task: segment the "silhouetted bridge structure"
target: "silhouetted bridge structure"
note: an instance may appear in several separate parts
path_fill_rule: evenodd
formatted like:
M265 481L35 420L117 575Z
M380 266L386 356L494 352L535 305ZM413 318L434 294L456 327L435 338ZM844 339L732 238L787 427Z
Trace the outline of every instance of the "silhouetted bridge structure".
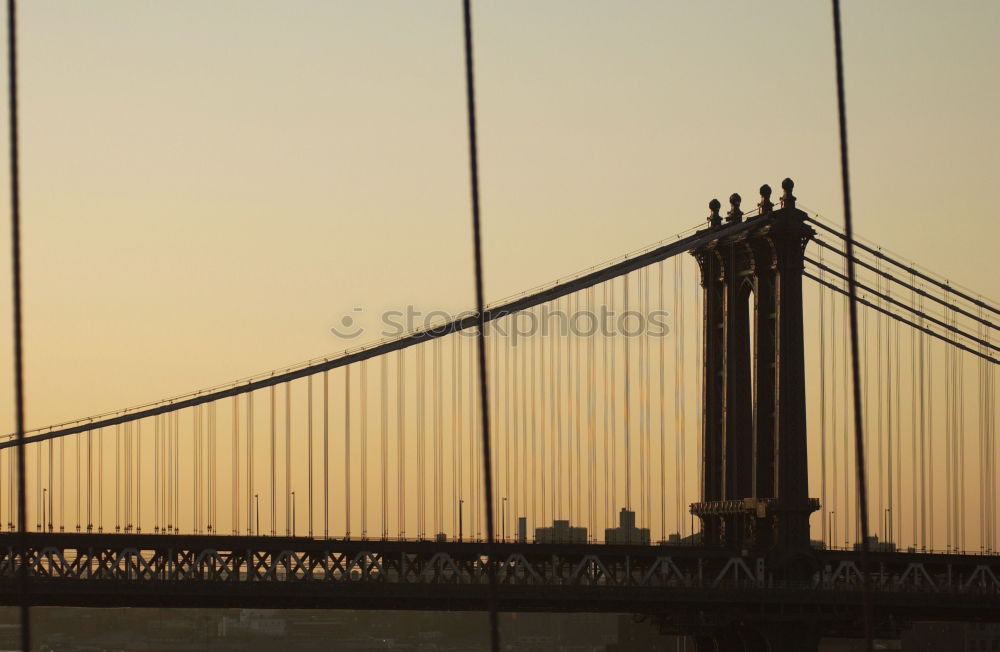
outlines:
M632 612L654 616L664 630L694 635L703 649L814 650L818 637L860 634L862 582L847 383L842 234L798 209L788 179L777 210L765 185L756 215L743 216L737 194L724 221L714 200L707 228L488 308L496 511L503 542L483 543L481 432L478 426L470 316L430 326L376 344L214 389L37 431L28 435L29 517L38 523L22 556L14 532L0 533L0 603L16 604L16 570L25 563L31 572L30 601L34 605L479 610L486 609L490 572L497 578L497 605L504 611ZM877 632L890 636L917 619L1000 620L1000 557L996 553L997 507L993 319L1000 311L988 301L859 242L866 374L864 394L874 539L869 568ZM568 533L560 542L532 542L527 527L541 528L552 518ZM670 346L649 331L655 310L672 317ZM682 253L692 253L699 264L700 287L683 282ZM13 475L0 488L0 514L13 524ZM621 315L613 332L578 328L599 314ZM0 444L0 468L13 469L13 440ZM638 515L638 525L612 520L621 505ZM696 409L687 410L684 387L699 386ZM691 295L700 307L683 339ZM538 332L552 315L558 315L556 333ZM818 314L817 329L804 330L805 313ZM646 330L627 329L631 313L637 313ZM671 292L664 262L674 259ZM819 244L816 259L804 253L810 242ZM804 300L803 279L818 293ZM296 536L300 514L308 536ZM518 328L529 317L535 330Z

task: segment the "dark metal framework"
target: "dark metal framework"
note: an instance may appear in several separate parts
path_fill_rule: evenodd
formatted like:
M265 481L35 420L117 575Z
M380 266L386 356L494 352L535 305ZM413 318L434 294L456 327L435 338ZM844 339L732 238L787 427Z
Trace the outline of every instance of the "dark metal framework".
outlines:
M497 574L497 606L504 611L657 613L664 630L723 634L733 628L762 627L768 623L803 624L829 635L856 633L861 615L859 597L862 576L858 553L847 551L816 551L817 570L809 576L790 581L764 556L750 556L702 546L619 546L595 544L498 544L492 562L484 543L362 540L317 540L308 538L187 536L125 534L31 533L27 558L33 588L31 597L33 605L394 609L419 610L483 610L487 604L489 567ZM1000 556L875 553L871 573L879 625L887 635L918 619L995 619L1000 612ZM0 604L15 604L18 561L14 534L1 534L0 539Z

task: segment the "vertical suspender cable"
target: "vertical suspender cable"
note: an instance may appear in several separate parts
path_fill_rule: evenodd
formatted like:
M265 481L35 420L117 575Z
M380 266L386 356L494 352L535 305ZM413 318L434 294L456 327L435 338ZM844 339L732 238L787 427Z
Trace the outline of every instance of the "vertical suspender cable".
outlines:
M603 487L605 496L602 507L604 512L606 526L611 527L610 517L614 510L611 476L613 461L609 465L608 461L612 459L609 448L612 430L612 426L609 420L613 397L610 388L609 360L608 347L609 333L603 329L606 320L602 319L602 404L604 451L604 483ZM605 281L602 285L602 300L605 313L609 310L609 282Z
M576 464L572 467L576 480L575 489L577 522L582 521L582 488L581 484L582 472L581 442L582 438L581 417L581 373L580 334L573 331L579 311L579 293L574 293L573 298L574 309L570 319L570 330L574 348L575 384L574 392L575 410L575 427L572 431L575 440L576 458Z
M831 334L830 354L832 373L830 410L831 414L831 420L830 424L832 461L831 474L832 495L829 507L831 524L830 541L831 547L835 547L839 541L836 532L836 517L839 507L837 481L839 472L838 455L838 434L839 423L838 392L837 345L838 339L835 328L837 321L837 298L831 292L830 305L830 330ZM825 329L826 324L821 324L821 329Z
M313 495L314 491L313 486L313 404L313 376L309 376L307 380L307 461L308 465L307 480L308 484L307 493L308 500L307 501L308 509L307 524L308 536L313 538Z
M59 451L59 501L60 505L58 522L60 532L64 531L65 513L65 497L66 493L65 478L65 438L60 438Z
M120 505L122 465L121 462L121 426L116 424L115 429L115 522L115 531L120 532Z
M350 525L350 519L351 495L350 488L351 484L350 479L351 475L350 454L350 406L350 367L345 365L345 387L344 410L344 437L345 457L344 476L345 494L344 498L345 520L345 539L350 539L351 530Z
M678 437L680 441L680 500L679 513L683 513L685 504L687 504L686 495L687 486L686 473L687 466L686 461L686 393L684 388L685 368L685 333L684 264L681 257L677 257L678 292L677 299L678 305L675 318L677 326L676 338L677 342L678 357L676 361L679 381L678 386L679 399L678 420ZM681 517L681 526L677 533L683 537L685 519Z
M618 427L616 410L617 402L616 382L617 378L616 362L617 352L616 343L612 336L610 343L610 379L608 384L610 413L611 462L610 466L611 474L610 478L611 486L610 491L611 503L608 515L609 525L614 526L614 518L619 506L618 493L618 474L617 453L618 449L616 433ZM614 280L609 280L608 284L610 296L611 313L615 314L616 307L615 300L615 285ZM617 327L612 329L611 335L617 334Z
M896 475L897 503L893 508L896 519L896 526L894 530L894 541L899 538L902 533L902 518L903 514L902 503L903 492L902 485L902 433L901 416L902 412L901 403L901 387L902 383L900 355L900 323L893 319L894 339L894 364L896 383L894 384L895 428Z
M460 337L456 332L451 339L451 443L452 465L452 508L453 512L452 527L453 535L457 537L459 529L458 523L461 518L462 484L461 464L462 460L460 425L462 421L461 403L462 399L460 378L461 372L461 346Z
M426 393L426 366L425 345L420 345L416 347L415 364L415 415L416 473L416 532L418 541L424 539L426 527L425 516L426 495L425 472L425 438L426 422L425 415ZM400 482L399 500L403 501L403 488ZM398 457L401 466L403 457L401 452ZM400 520L399 531L404 529ZM400 402L397 408L402 408Z
M160 529L160 523L161 505L160 501L161 491L161 486L160 482L161 476L160 457L161 447L162 415L159 415L154 418L154 519L154 533L159 533Z
M103 488L104 484L103 463L104 459L103 452L104 428L100 428L98 434L98 524L98 533L103 532Z
M325 540L329 538L329 378L328 371L324 371L323 376L323 464L324 488L323 492L324 536Z
M894 473L894 460L898 461L895 455L894 442L898 443L894 436L894 429L897 425L894 412L896 405L893 399L893 379L898 384L898 377L894 376L893 371L894 357L893 342L892 319L885 319L886 375L886 401L887 405L886 424L887 446L886 445L887 459L886 475L888 482L887 500L888 506L888 540L891 545L895 540L894 519L896 515L894 504L894 497L898 487ZM887 282L885 286L887 296L891 297L891 283Z
M928 505L927 515L928 545L930 550L934 550L934 511L933 507L934 493L934 455L934 413L933 409L934 385L934 369L933 358L934 338L927 338L927 396L925 402L927 409L927 451Z
M557 419L559 414L558 389L559 368L557 362L557 356L561 334L557 331L549 351L549 380L550 424L549 445L551 474L550 478L551 500L551 514L553 521L559 517L561 513L558 504L559 479L558 474L559 444Z
M286 535L290 535L293 531L292 514L293 508L291 490L291 457L292 453L291 440L291 381L285 384L285 492L285 506Z
M546 350L547 326L544 321L540 321L540 333L538 338L538 369L539 377L537 386L538 392L538 446L539 452L538 467L541 471L535 475L539 483L539 498L540 520L536 522L542 524L547 523L548 506L547 479L551 483L552 477L547 471L547 445L548 441L546 423L547 406L546 387ZM543 308L540 312L543 320L546 312Z
M918 377L917 370L916 329L910 329L910 360L911 364L910 375L911 379L910 388L910 395L911 413L910 417L911 447L911 512L912 544L915 548L918 544L917 494L918 462L917 442L918 426L918 406L917 387ZM916 299L915 290L915 284L911 284L911 304L915 303Z
M665 333L661 333L659 344L659 399L660 479L660 511L661 541L667 540L667 504L666 481L666 437L665 388ZM664 312L664 264L662 260L658 265L658 306L661 316ZM682 516L679 512L676 516L678 526ZM674 299L674 314L676 318L676 293ZM677 371L675 366L675 379Z
M876 311L874 315L876 342L876 392L877 399L875 403L877 409L876 422L876 438L877 464L874 476L877 483L878 503L878 512L880 523L884 523L885 514L884 507L884 490L883 475L884 471L883 442L884 427L882 394L883 376L881 362L881 352L883 348L888 352L888 343L882 341L881 334L882 312ZM876 291L881 290L881 277L876 275ZM886 537L886 523L881 529L880 536L883 541ZM883 304L881 297L876 297L876 305L881 308ZM876 269L879 265L877 259Z
M470 0L463 0L465 61L470 162L470 180L472 200L472 216L478 349L481 415L482 419L483 461L486 505L487 543L487 556L489 560L489 590L488 599L491 651L496 652L500 650L499 628L496 601L496 582L494 552L493 491L491 467L490 433L488 391L488 377L486 365L486 345L483 327L485 323L479 188L472 36Z
M680 452L683 439L683 426L681 406L681 399L684 379L681 364L683 353L683 342L679 337L679 328L674 334L674 412L674 436L675 512L675 527L678 534L682 532L682 524L684 520L682 501L683 481L683 467ZM675 324L680 324L680 299L683 287L680 280L681 259L678 255L674 260L673 309ZM662 262L661 264L661 282L662 280ZM666 535L664 530L664 540Z
M87 533L91 532L93 528L92 509L92 478L93 474L92 461L92 431L87 431L87 462L86 466L87 472L87 514L86 518L87 526Z
M178 412L174 414L176 415L174 426L174 447L173 451L174 457L174 481L173 483L175 494L173 502L174 507L175 531L179 530L180 518L179 520L180 510L180 475L179 471L180 459L180 439L179 432L180 424Z
M503 429L497 428L497 435L502 437L504 449L503 465L504 469L504 490L503 497L509 510L513 504L511 498L513 490L511 483L511 432L512 428L511 405L512 348L511 341L512 316L508 316L505 320L507 328L507 336L503 338L503 391L504 395L503 402ZM502 511L501 519L510 520L510 514ZM500 463L500 453L498 444L497 456ZM495 364L499 370L500 363L499 358ZM501 528L506 528L506 521ZM498 419L501 417L498 410ZM495 341L499 342L500 337Z
M596 347L596 329L588 335L588 353L587 357L588 367L588 392L588 448L589 452L588 463L588 527L591 534L590 540L594 541L596 537L596 477L597 463L596 406L596 373L595 369ZM593 318L595 314L595 290L592 286L587 289L587 313Z
M624 444L625 466L625 508L632 511L631 496L631 472L630 421L631 413L630 390L630 351L628 334L623 330L622 336L624 347L624 400L623 405L624 415ZM624 326L629 313L629 289L628 276L626 273L623 277L623 308L622 319L618 322Z
M247 534L260 534L259 529L259 518L255 519L254 507L253 503L254 497L253 449L254 437L254 423L253 392L247 394L247 512Z
M435 431L437 454L437 474L435 479L437 484L437 520L438 518L436 533L445 533L444 519L445 508L444 485L445 474L444 443L444 425L445 419L444 408L444 362L443 341L439 339L434 341L437 348L435 355L438 369L437 378L435 384L437 417Z
M368 412L367 389L367 360L362 360L360 370L360 391L359 395L360 409L360 459L359 463L361 496L360 507L360 523L362 540L367 537L367 471L368 467L367 450L367 422Z
M275 534L274 527L274 522L277 517L278 483L278 477L275 464L275 458L277 446L277 426L275 420L275 413L274 384L268 389L271 405L270 417L271 421L271 457L270 461L271 467L271 525L270 530L272 538Z
M866 644L869 652L873 652L871 591L869 571L869 554L867 500L867 489L865 481L865 462L863 446L864 438L861 407L857 315L857 293L853 245L853 223L850 192L843 59L840 7L840 0L832 0L834 32L842 182L844 209L844 231L846 238L848 288L850 301L850 336L854 406L855 437L861 533L862 588Z
M828 518L827 514L829 510L826 497L827 480L826 475L827 468L826 459L826 425L827 421L826 414L826 361L825 324L825 295L823 282L824 276L824 271L821 267L819 271L820 284L818 289L819 295L819 358L820 376L819 380L820 424L821 474L821 490L820 501L823 508L822 517L822 539L825 543L828 539ZM823 249L820 249L819 260L822 266L823 260Z
M232 532L234 536L239 534L239 505L238 501L239 485L239 417L238 413L239 407L239 395L233 396L232 409L232 449L233 461L232 482Z
M136 481L135 485L136 499L136 511L135 528L137 532L141 532L141 516L142 494L141 471L142 467L141 460L141 420L137 420L135 424L136 456ZM211 410L211 404L208 409Z
M639 398L640 412L639 416L640 434L639 450L640 454L640 499L641 511L640 524L646 522L649 510L647 484L649 479L649 451L648 446L649 440L648 381L648 330L643 328L638 337L639 361ZM639 306L639 313L644 316L648 315L648 267L643 267L638 274L638 281L639 285L637 295Z
M387 498L388 489L387 470L388 412L388 391L387 387L388 365L388 357L383 355L380 359L380 403L380 478L381 482L380 505L380 537L384 540L387 536Z
M270 411L270 494L270 526L269 530L272 537L276 534L275 528L276 516L276 397L276 388L273 384L269 389Z
M844 500L843 512L844 538L845 548L850 549L850 530L852 522L851 511L854 506L851 494L850 469L850 458L849 454L851 426L849 413L851 408L850 391L850 375L848 371L848 353L850 349L850 345L845 345L841 349L840 377L842 381L841 393L843 400L841 419L843 432L842 449ZM842 303L841 318L842 338L848 338L849 322L848 318L849 310L849 303L848 296L844 294ZM855 541L857 541L857 533L855 528ZM846 259L844 265L846 273Z
M49 439L47 447L48 490L47 503L47 518L42 519L43 530L48 531L52 531L53 527L53 494L55 493L53 467L54 467L54 454L53 441Z
M406 373L405 369L406 355L406 349L400 349L398 355L396 366L396 432L398 447L397 461L399 476L399 485L397 493L398 497L396 508L398 513L399 531L399 537L403 538L406 534L406 465L404 461L406 457L406 434L404 430L406 407Z
M29 612L29 593L30 589L27 562L27 539L24 431L25 430L23 332L20 222L18 104L16 24L16 0L8 0L7 9L9 121L11 192L11 225L14 352L15 420L17 447L18 514L18 540L21 559L18 587L19 591L21 644L23 650L31 650L31 634Z

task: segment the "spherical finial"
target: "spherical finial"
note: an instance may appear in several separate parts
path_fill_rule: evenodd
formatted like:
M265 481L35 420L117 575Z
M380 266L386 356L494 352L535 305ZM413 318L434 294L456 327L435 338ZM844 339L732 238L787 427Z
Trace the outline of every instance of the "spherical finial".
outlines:
M794 209L796 199L792 192L795 184L791 178L785 178L782 182L782 186L784 193L781 199L781 207L784 208Z
M727 222L732 223L737 222L741 222L743 214L740 209L741 199L740 194L734 193L730 196L729 200L731 208L727 216Z
M709 202L710 216L708 217L709 227L715 227L720 226L722 221L719 212L721 205L718 199L713 199Z
M773 204L770 200L772 190L770 186L765 184L760 187L761 200L758 206L760 216L767 215L771 213L773 209Z

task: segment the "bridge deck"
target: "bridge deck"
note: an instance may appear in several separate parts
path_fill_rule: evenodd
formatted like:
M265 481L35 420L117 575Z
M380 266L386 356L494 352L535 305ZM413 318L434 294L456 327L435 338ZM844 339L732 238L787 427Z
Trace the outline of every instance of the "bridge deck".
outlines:
M345 540L276 537L125 534L37 533L28 535L32 604L53 606L212 607L425 610L484 610L487 604L489 556L484 542ZM501 611L624 612L656 614L677 622L720 614L780 620L807 618L824 622L828 629L851 628L860 616L860 564L858 552L816 551L819 568L810 581L793 585L776 581L766 561L706 547L496 543L492 564L498 580L496 596ZM876 616L884 624L926 619L1000 619L1000 556L882 552L871 554ZM0 534L0 604L16 604L16 534Z

